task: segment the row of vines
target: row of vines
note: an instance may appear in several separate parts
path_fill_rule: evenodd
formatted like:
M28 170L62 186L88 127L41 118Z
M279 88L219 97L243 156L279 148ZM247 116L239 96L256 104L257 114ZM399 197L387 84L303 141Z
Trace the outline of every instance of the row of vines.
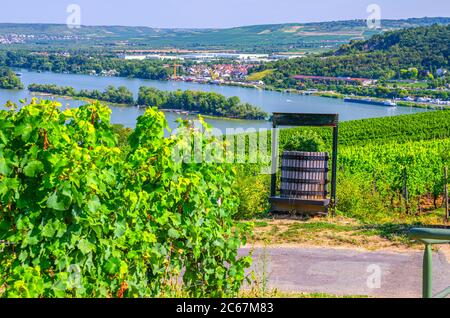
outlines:
M436 200L444 193L444 185L446 181L444 177L444 167L450 167L450 111L435 111L418 114L384 118L368 119L341 123L340 127L338 167L339 180L349 179L370 185L371 190L377 192L387 201L392 201L393 197L405 196L416 201L425 196L431 197L436 205ZM280 150L327 151L331 151L331 130L308 128L283 130L280 135Z
M382 194L386 196L407 191L410 196L413 197L430 194L435 198L443 194L444 190L444 166L450 166L450 138L445 139L421 141L401 143L390 143L381 145L377 145L370 144L366 146L342 147L340 154L340 163L341 173L345 176L346 174L357 175L364 177L368 180L373 182L374 188Z
M391 142L401 143L413 141L432 140L441 139L450 137L450 110L444 110L442 111L429 111L412 115L406 115L358 120L345 122L340 123L339 142L339 146L363 146L369 144L383 144ZM289 129L285 133L281 133L280 140L280 144L282 145L291 141L295 135L301 132L312 132L328 144L332 143L332 135L331 130L320 128L310 128L306 129Z

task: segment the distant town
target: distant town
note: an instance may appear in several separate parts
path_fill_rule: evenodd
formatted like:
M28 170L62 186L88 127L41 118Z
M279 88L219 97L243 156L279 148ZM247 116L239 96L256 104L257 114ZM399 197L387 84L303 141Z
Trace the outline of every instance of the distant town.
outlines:
M4 44L8 45L15 44L24 44L28 42L37 41L71 41L84 40L88 40L88 38L80 36L74 35L57 35L59 36L43 34L42 35L26 34L18 34L13 33L7 34L0 35L0 44Z
M141 53L119 53L118 58L126 60L152 60L171 61L183 63L183 65L173 64L172 65L166 64L165 67L173 67L173 75L170 79L181 81L202 83L221 84L251 86L264 86L264 81L247 81L250 69L259 64L285 59L291 59L304 57L304 54L254 54L230 52L192 52L186 51L175 54L169 54L165 51L152 51L148 54ZM115 76L114 72L106 75Z

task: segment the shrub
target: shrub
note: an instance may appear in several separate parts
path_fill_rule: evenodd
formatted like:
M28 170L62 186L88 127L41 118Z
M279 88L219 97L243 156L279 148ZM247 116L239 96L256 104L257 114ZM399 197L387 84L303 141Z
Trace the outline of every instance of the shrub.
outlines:
M321 151L325 148L325 144L322 138L316 131L310 130L302 130L299 129L295 130L291 130L289 134L283 133L281 137L280 143L282 150L289 151L317 152Z
M118 148L115 134L110 123L110 109L98 103L61 111L58 103L35 100L19 110L0 111L0 251L0 289L5 297L147 297L170 296L181 290L185 296L203 297L236 296L244 279L244 271L251 259L237 257L237 250L245 241L243 225L234 224L232 217L237 211L238 199L233 187L235 171L229 163L186 163L172 160L172 150L185 140L179 135L164 139L164 131L168 126L163 114L151 108L138 119L137 127L128 139L128 147ZM211 138L203 138L204 145L218 141ZM197 135L197 131L190 129L188 134Z
M239 205L238 212L235 217L239 219L248 219L261 216L268 212L270 208L269 200L270 192L270 175L246 175L238 174L242 177L237 178L236 183L236 187L239 194L240 203Z

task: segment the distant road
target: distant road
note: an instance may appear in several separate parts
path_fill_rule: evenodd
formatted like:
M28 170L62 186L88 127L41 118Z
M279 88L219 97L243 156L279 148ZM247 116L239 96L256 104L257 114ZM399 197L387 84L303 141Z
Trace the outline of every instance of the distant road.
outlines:
M254 252L254 260L252 269L261 277L265 266L269 288L275 288L281 291L315 293L324 293L336 295L364 295L372 297L421 297L422 275L422 252L373 252L344 249L300 248L256 248ZM435 293L450 285L450 266L443 252L434 253L434 281ZM380 268L381 272L381 288L370 288L367 283L368 279ZM244 248L240 250L240 255L247 255L251 249ZM373 285L377 280L370 280Z

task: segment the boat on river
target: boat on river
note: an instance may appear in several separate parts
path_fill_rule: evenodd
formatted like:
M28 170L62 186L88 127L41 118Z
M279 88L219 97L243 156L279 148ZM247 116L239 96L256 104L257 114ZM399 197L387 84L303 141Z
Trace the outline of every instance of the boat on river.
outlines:
M394 101L388 100L382 101L365 98L366 99L352 98L345 98L344 100L345 102L354 103L358 103L365 104L382 106L389 107L397 107L397 103L393 102Z

